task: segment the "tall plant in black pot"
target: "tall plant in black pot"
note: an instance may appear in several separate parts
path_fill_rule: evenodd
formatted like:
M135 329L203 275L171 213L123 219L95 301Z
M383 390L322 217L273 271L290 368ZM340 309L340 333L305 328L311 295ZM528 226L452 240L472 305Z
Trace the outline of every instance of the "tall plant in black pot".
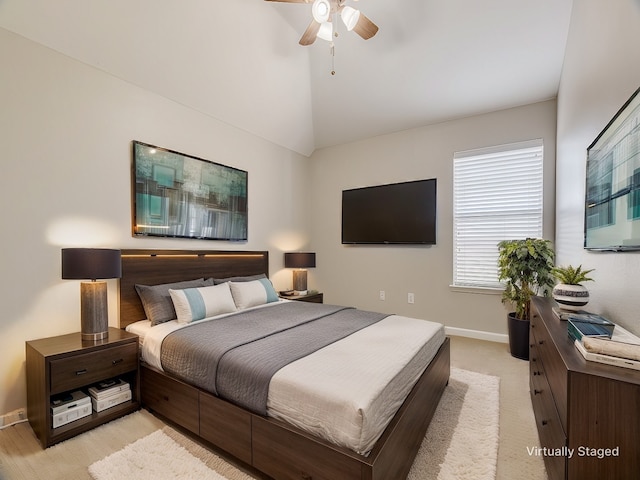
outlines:
M554 252L549 240L528 238L524 239L501 241L498 245L499 251L498 264L500 281L505 281L505 289L502 296L502 302L512 304L516 311L508 313L508 323L509 339L511 355L517 358L528 360L529 356L529 345L530 301L533 296L538 295L549 296L554 283L554 278L551 273L554 263Z

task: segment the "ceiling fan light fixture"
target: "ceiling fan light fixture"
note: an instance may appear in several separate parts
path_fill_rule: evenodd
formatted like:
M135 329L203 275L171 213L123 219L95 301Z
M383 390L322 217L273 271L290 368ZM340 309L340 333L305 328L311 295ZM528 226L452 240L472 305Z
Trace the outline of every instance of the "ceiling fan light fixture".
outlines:
M329 0L315 0L312 6L312 14L315 21L322 24L328 21L331 9Z
M341 11L341 16L342 20L346 27L348 31L351 31L357 24L359 20L360 15L360 11L349 6L344 6Z
M320 25L320 29L318 30L317 37L327 41L330 42L333 40L333 24L330 22L325 22Z

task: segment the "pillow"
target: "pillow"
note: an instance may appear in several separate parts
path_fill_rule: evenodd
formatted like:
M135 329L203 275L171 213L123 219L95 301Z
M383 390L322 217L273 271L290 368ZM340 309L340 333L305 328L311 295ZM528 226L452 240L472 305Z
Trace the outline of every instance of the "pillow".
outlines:
M262 278L258 280L243 282L229 282L230 287L236 307L239 309L244 309L250 307L278 301L279 298L269 279Z
M179 323L189 323L224 313L230 313L236 311L236 307L228 283L218 285L194 288L175 290L169 290L170 295L173 302Z
M190 288L213 285L213 280L201 278L193 280L171 283L149 286L136 284L135 288L140 298L147 318L153 326L175 319L177 317L169 292L170 289Z
M246 276L239 276L220 279L213 279L213 283L216 285L228 282L245 282L257 280L261 279L266 278L266 274L256 274L258 275Z

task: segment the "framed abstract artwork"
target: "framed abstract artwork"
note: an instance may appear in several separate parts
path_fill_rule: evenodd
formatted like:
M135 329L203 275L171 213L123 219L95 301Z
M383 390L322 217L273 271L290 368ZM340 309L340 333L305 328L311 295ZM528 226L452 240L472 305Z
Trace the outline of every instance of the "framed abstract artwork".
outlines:
M248 172L182 153L133 140L133 163L132 167L133 199L133 236L152 236L234 241L246 241L248 225L247 204Z
M620 251L640 249L640 89L638 89L621 108L587 149L584 247L591 250Z

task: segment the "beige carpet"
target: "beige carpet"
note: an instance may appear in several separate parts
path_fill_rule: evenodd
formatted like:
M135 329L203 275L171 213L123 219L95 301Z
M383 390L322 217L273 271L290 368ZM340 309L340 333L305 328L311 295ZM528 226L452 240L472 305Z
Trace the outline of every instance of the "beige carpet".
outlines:
M433 478L444 480L491 480L495 479L498 442L499 420L499 381L497 377L452 368L450 380L409 475L410 480ZM95 480L116 480L124 478L135 480L186 480L194 478L205 480L216 480L250 478L222 460L216 455L203 449L167 426L161 431L157 431L129 445L123 449L91 465L88 470Z

